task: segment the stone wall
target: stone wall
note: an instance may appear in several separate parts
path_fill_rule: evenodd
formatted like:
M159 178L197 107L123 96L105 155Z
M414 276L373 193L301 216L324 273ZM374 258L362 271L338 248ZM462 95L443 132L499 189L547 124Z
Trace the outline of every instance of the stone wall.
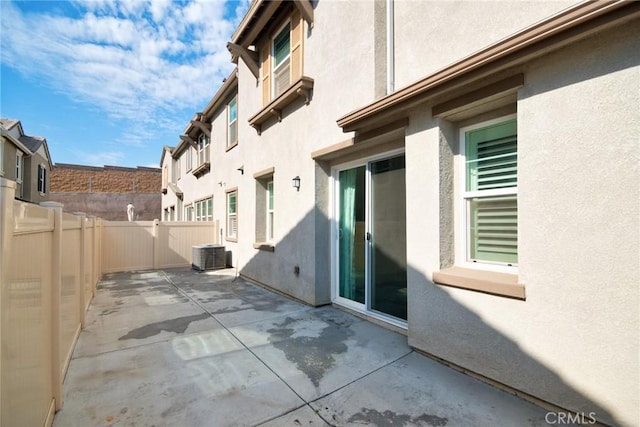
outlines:
M81 212L107 220L118 221L127 221L126 207L131 202L135 207L135 220L152 220L161 218L161 169L142 167L133 168L112 166L98 167L64 164L54 164L51 174L49 200L63 203L65 212Z
M63 164L57 163L52 170L50 184L52 193L66 193L70 192L81 193L161 193L161 170L157 168L138 167L132 168L111 166L99 167Z

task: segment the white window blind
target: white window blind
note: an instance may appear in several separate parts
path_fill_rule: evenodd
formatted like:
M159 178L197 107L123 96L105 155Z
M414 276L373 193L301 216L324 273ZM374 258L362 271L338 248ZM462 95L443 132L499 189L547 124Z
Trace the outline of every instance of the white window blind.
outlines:
M465 133L466 153L466 184L465 201L467 205L468 243L468 257L470 261L484 261L502 263L513 265L517 263L517 124L516 119L469 131Z
M273 86L274 96L278 96L284 92L290 85L290 54L291 50L290 41L290 24L287 24L278 34L273 40Z

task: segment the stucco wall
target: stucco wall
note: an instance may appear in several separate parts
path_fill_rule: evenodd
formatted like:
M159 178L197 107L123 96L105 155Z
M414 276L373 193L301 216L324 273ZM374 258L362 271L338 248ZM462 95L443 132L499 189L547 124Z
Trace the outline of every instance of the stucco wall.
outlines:
M233 253L234 265L245 275L311 304L330 303L329 263L328 188L328 172L317 166L310 156L312 151L344 141L350 136L342 132L335 122L338 117L374 99L375 95L374 63L371 56L374 50L374 34L362 28L372 29L374 22L373 2L328 2L322 1L314 4L314 27L310 30L305 23L304 56L304 74L314 79L313 96L308 106L300 100L285 108L282 121L278 122L275 118L264 125L260 136L246 122L262 108L261 87L243 62L239 60L238 145L229 151L224 150L224 134L226 115L222 114L213 122L214 138L212 170L214 201L214 216L225 230L225 190L238 187L238 242L224 242ZM261 251L253 248L256 238L256 215L264 214L256 211L256 186L255 173L271 167L275 168L274 179L275 207L275 252ZM335 55L335 46L349 44L349 53ZM292 187L291 179L297 175L301 178L300 192ZM244 175L236 170L244 165ZM295 266L299 267L299 276L294 273Z
M407 85L450 64L568 7L579 2L575 0L551 1L486 1L464 0L460 1L422 0L394 0L395 27L394 34L395 88L397 89Z
M407 199L415 203L408 216L409 306L409 343L417 348L568 409L586 413L595 412L597 418L605 423L635 425L639 418L639 302L638 289L640 241L640 145L638 139L640 124L638 82L640 60L635 42L640 36L640 26L637 20L534 61L525 70L525 86L518 92L518 183L519 281L525 285L526 301L511 299L433 284L432 275L443 261L442 252L450 250L441 242L442 227L440 213L449 197L440 183L450 172L452 164L438 159L446 159L457 151L456 141L442 144L442 139L456 139L456 125L431 119L428 106L412 114L406 140L407 168Z

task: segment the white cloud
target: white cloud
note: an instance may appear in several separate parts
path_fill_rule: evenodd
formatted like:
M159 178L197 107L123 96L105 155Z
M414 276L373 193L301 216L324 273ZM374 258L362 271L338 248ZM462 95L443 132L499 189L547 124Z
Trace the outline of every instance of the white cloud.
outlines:
M118 151L96 152L90 152L76 151L73 153L75 157L81 160L82 164L93 166L118 165L120 161L125 158L125 153Z
M225 46L241 16L225 17L225 10L242 14L248 6L248 0L228 5L221 1L205 1L173 2L164 0L142 1L93 0L74 2L78 16L72 17L55 14L24 12L14 4L2 1L2 18L1 59L4 64L41 81L78 102L101 110L114 119L125 119L137 124L128 132L145 132L144 135L131 135L131 141L138 141L148 137L150 131L161 131L160 127L177 135L184 127L184 123L176 122L175 112L190 108L195 112L204 106L233 67ZM86 157L91 164L112 164L123 157L117 152L106 152Z

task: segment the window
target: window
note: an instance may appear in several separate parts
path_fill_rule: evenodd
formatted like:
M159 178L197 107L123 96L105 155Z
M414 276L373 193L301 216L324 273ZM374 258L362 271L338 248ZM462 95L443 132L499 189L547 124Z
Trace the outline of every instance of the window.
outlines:
M205 199L195 202L195 221L213 221L213 208L212 210L213 202L213 197L208 197L210 198Z
M237 97L234 97L229 103L227 107L228 123L227 146L229 148L235 146L237 143Z
M199 135L197 146L198 144L198 164L199 166L209 162L209 150L210 142L209 137L203 133Z
M194 207L192 206L187 206L185 209L185 221L193 221L194 219Z
M266 222L267 228L267 241L273 241L274 237L274 191L273 180L270 180L267 184L267 218Z
M165 189L167 188L168 184L168 164L165 164L163 168L162 184L162 188ZM162 191L165 193L166 193L166 191Z
M189 147L185 150L185 171L187 171L187 172L191 170L193 166L192 159L192 149L193 148Z
M39 193L44 194L46 193L46 174L47 170L44 165L40 164L38 166L38 183L37 187Z
M461 152L464 158L464 182L461 200L461 210L465 216L464 224L465 230L461 233L467 242L464 246L466 252L464 261L474 263L489 263L513 266L518 263L517 242L517 123L515 119L494 121L461 130Z
M273 39L272 44L272 58L273 62L272 67L272 95L274 98L280 95L289 87L291 82L290 77L290 60L291 48L290 37L291 39L290 23L288 22L277 34Z
M23 179L23 153L19 151L16 154L16 165L15 174L16 182L18 183L22 183Z
M255 216L255 237L254 248L267 251L274 251L275 226L274 185L274 175L275 169L272 167L253 174L256 181Z
M174 166L174 177L173 181L174 183L181 178L181 159L179 158L175 160Z
M164 221L169 221L169 208L165 208L164 211Z
M232 190L227 193L227 230L226 234L227 240L237 241L238 221L237 214L238 210L237 201L237 190Z

